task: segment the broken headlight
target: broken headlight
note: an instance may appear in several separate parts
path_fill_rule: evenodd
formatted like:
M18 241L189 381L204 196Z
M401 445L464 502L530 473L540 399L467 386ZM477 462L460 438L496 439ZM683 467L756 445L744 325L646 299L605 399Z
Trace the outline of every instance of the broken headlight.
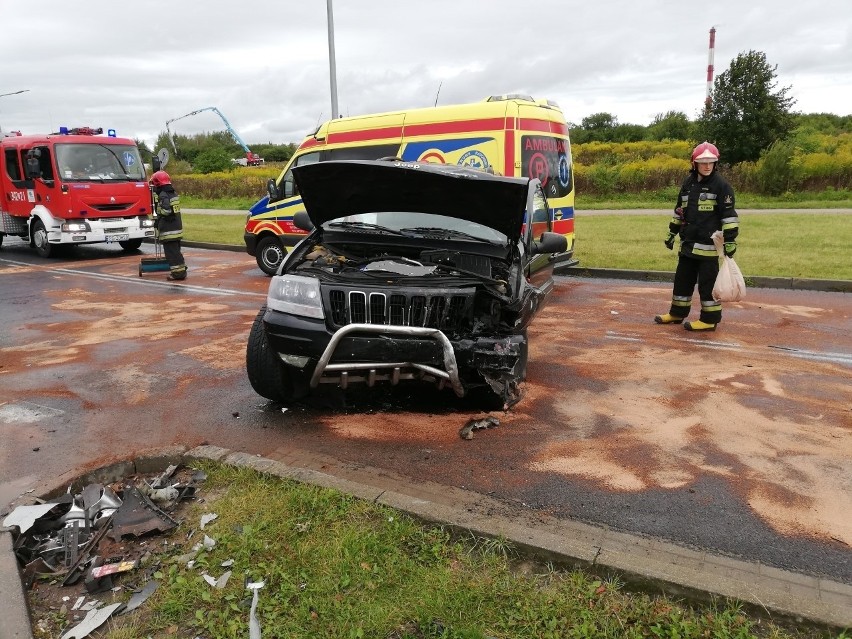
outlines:
M324 315L321 298L319 280L315 278L295 275L273 276L270 284L267 299L267 307L274 310L295 315L323 319Z

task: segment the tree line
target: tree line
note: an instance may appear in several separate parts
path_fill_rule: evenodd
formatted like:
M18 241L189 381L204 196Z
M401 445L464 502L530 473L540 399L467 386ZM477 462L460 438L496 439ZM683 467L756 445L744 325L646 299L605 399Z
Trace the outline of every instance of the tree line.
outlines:
M789 94L791 87L778 87L776 66L770 65L764 53L752 50L738 55L731 63L728 69L716 77L708 104L690 120L686 113L674 110L658 114L649 125L619 123L616 116L605 112L595 113L569 125L572 142L576 150L590 143L686 142L688 146L708 139L720 148L722 163L730 167L747 163L759 163L762 170L776 172L779 176L771 191L787 188L795 181L794 173L800 169L802 153L827 153L826 137L837 137L844 153L828 162L822 157L819 163L836 165L831 170L841 183L852 170L848 165L847 151L852 129L852 114L843 116L826 113L804 114L793 111L795 101ZM233 159L243 157L245 152L229 133L220 131L191 136L160 134L154 149L167 148L175 155L170 165L173 172L206 174L233 170ZM297 143L277 144L271 143L252 145L252 151L270 162L287 162L297 148ZM150 157L154 151L138 140L144 158Z

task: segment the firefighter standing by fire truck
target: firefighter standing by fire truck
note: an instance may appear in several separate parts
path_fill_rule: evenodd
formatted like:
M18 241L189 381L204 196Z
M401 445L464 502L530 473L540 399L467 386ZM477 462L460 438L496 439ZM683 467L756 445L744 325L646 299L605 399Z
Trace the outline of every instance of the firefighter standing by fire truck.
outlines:
M169 174L161 170L155 172L152 176L150 182L154 190L154 206L156 217L157 236L162 245L165 256L170 268L169 280L184 280L187 276L187 268L181 250L180 242L183 236L179 197L171 183Z
M714 299L712 292L719 270L719 258L710 235L719 230L723 231L725 256L733 256L737 247L736 241L739 227L733 189L716 170L720 155L716 146L706 141L695 147L692 154L692 169L682 185L665 244L669 251L673 249L676 235L680 236L680 248L674 281L672 301L669 312L654 318L657 324L681 324L690 313L693 292L697 282L701 306L699 320L685 323L684 328L691 331L714 331L721 320L722 304Z

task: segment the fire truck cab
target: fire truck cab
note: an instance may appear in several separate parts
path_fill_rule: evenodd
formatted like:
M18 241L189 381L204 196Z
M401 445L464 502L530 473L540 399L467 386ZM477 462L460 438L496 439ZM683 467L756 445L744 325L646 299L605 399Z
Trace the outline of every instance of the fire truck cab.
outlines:
M50 257L58 246L107 242L119 244L126 251L137 250L145 238L154 237L151 191L147 181L145 168L134 139L115 137L113 130L104 137L102 129L85 128L69 129L62 127L58 133L39 135L8 134L0 139L0 245L5 235L17 236L29 242L41 257Z

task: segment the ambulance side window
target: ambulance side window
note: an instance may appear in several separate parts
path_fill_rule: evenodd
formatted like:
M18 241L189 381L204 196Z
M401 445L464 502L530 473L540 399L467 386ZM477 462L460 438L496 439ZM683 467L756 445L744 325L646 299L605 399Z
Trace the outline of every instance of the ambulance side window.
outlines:
M287 198L292 197L298 194L298 190L293 177L292 170L293 166L303 166L321 161L319 152L313 152L299 156L284 176L281 183L281 191L283 198Z

